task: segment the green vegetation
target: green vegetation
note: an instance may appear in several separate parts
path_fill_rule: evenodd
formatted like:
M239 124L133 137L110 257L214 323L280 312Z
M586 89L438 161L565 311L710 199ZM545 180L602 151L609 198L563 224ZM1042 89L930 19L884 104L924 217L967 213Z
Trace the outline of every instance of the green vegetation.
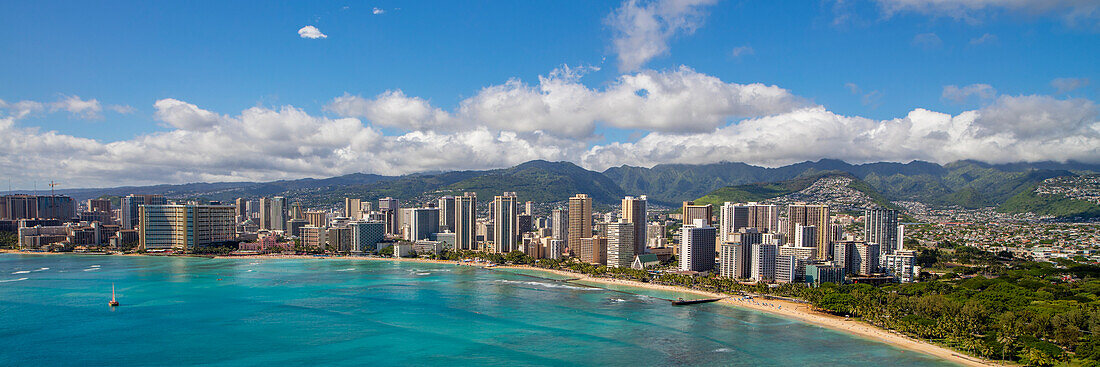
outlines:
M720 188L704 196L694 200L698 204L711 204L719 207L725 202L742 202L763 201L797 192L805 189L821 179L835 176L851 178L851 182L847 186L852 189L866 194L875 203L881 206L896 208L888 201L885 196L875 190L871 185L848 173L829 171L808 174L794 179L769 183L758 183Z
M0 231L0 249L18 249L18 234L11 232Z
M1042 215L1048 215L1063 218L1076 218L1080 219L1095 218L1100 218L1100 205L1086 201L1051 195L1042 195L1035 192L1038 183L1029 186L1008 200L997 208L998 212L1017 213L1030 212Z

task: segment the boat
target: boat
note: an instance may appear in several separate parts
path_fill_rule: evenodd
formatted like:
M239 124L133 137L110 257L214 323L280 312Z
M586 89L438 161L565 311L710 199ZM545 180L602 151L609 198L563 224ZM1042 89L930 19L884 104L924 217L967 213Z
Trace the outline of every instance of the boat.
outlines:
M679 298L670 302L674 306L690 305L695 304L715 302L721 300L722 298L701 299L693 300L684 300L683 298Z
M115 296L115 286L116 285L112 284L112 298L109 302L109 306L114 307L116 307L120 305Z

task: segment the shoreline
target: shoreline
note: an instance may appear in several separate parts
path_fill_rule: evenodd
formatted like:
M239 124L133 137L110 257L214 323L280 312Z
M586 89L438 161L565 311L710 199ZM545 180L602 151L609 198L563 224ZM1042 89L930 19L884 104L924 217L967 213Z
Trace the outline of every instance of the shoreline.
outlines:
M799 321L866 339L887 344L897 348L925 354L965 366L1002 366L976 357L967 356L953 350L868 324L857 320L849 319L812 310L808 304L775 299L770 299L763 302L742 300L731 295L675 286L647 283L630 280L596 277L569 271L514 265L501 265L490 268L485 267L485 262L465 262L453 260L437 260L414 258L391 258L360 256L269 255L243 255L239 256L210 256L206 258L227 259L282 259L317 260L334 259L338 260L407 262L479 267L489 270L498 269L512 269L542 272L567 277L569 282L580 281L599 284L624 286L650 290L690 293L711 298L724 298L717 302L727 306L767 313L771 315ZM7 253L30 255L47 255L82 254L74 253L28 252L16 250L0 250L0 254ZM167 255L100 253L89 253L85 255L138 256L171 256Z
M534 270L578 279L569 281L580 281L603 284L625 286L651 290L691 293L709 298L724 298L717 302L734 307L767 313L772 315L795 320L845 333L866 339L887 344L902 349L921 353L966 366L1001 366L1001 365L964 355L956 351L852 319L848 319L812 310L809 305L782 300L750 301L742 301L731 295L675 286L639 282L637 281L597 277L567 271L524 266L499 266L496 268L507 269Z

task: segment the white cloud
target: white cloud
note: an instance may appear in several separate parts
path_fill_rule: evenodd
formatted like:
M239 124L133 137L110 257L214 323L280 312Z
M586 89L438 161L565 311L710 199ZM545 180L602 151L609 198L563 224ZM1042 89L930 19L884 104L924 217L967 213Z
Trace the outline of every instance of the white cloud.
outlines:
M1055 88L1058 93L1065 93L1076 90L1089 84L1090 80L1086 78L1056 78L1051 81L1051 86Z
M1089 0L876 0L885 14L889 16L899 13L909 12L937 16L948 17L973 23L978 22L983 18L1001 12L1006 12L1031 16L1040 16L1051 15L1062 18L1065 22L1071 25L1081 24L1091 26L1100 25L1100 2Z
M108 109L120 114L130 114L135 112L136 111L133 107L126 105L111 105L107 107Z
M571 68L565 66L539 78L537 86L514 79L502 84L485 87L475 95L462 101L454 112L445 112L432 106L424 99L407 97L400 91L389 91L371 99L346 95L335 99L325 108L329 111L347 117L363 117L378 125L411 129L439 129L452 130L477 126L521 132L543 132L562 137L589 138L599 123L613 127L678 132L706 131L725 124L733 119L785 112L802 105L804 101L782 88L760 84L743 84L728 83L685 67L674 70L659 72L651 70L622 76L602 89L591 89L578 81L589 68Z
M377 7L374 7L372 10L372 14L376 15L380 15L385 13L385 10Z
M972 96L976 96L982 99L990 99L997 95L996 89L987 84L972 84L963 87L959 87L955 85L944 86L941 97L942 99L956 103L962 103Z
M661 163L707 163L721 161L739 161L774 166L827 157L855 162L924 160L943 163L964 159L974 159L996 163L1050 160L1074 160L1097 163L1100 159L1100 122L1095 104L1084 100L1059 100L1046 96L1005 96L986 108L951 115L917 108L901 119L875 120L860 117L838 115L820 106L809 107L778 115L747 120L708 132L688 135L653 132L635 142L593 146L581 160L586 167L600 169L625 164L648 166Z
M305 26L298 30L298 34L299 34L301 38L315 39L322 38L327 38L328 36L322 33L319 29L314 26Z
M996 42L998 38L997 36L989 33L986 33L981 36L970 40L970 44L973 45L992 43Z
M84 100L78 96L73 95L64 97L58 101L51 103L51 111L66 111L75 116L88 119L97 119L102 118L102 107L98 100L94 99Z
M912 43L915 46L928 50L939 48L942 44L942 41L939 36L934 33L921 33L923 34L918 34L913 38Z
M691 34L703 23L703 7L714 4L717 0L656 0L650 1L626 0L605 20L614 33L613 46L619 58L619 70L624 71L636 71L652 58L667 54L669 49L668 43L670 39L680 33Z
M44 105L39 102L27 100L11 103L5 102L4 100L0 100L0 110L5 110L7 115L13 120L24 118L33 113L41 111L44 109Z
M749 46L740 46L734 48L731 52L731 56L734 58L738 58L742 56L751 55L756 54L753 48Z
M170 129L110 143L20 125L17 103L0 102L5 115L0 117L0 174L32 180L64 176L74 187L209 181L253 181L332 176L361 171L389 175L428 171L499 168L534 159L564 160L601 170L611 166L736 161L773 166L823 158L843 159L852 162L925 160L944 163L962 159L975 159L994 163L1049 160L1100 163L1100 112L1093 101L1036 95L994 97L983 107L953 115L916 108L902 117L884 120L837 114L822 106L810 105L780 87L726 83L686 68L663 72L647 71L623 76L606 86L595 90L579 83L581 71L564 67L530 85L515 81L485 88L450 112L434 107L426 100L391 90L369 99L346 94L333 100L325 109L338 115L357 116L336 118L314 115L294 106L248 108L235 114L221 114L184 101L168 98L155 101L155 117ZM592 125L599 122L615 128L637 128L644 136L624 142L597 143ZM384 134L381 125L406 132Z

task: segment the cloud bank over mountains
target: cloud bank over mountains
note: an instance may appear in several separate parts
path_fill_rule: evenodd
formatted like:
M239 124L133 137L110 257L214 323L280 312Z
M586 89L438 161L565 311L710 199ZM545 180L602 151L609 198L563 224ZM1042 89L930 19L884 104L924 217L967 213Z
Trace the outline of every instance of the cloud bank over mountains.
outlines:
M624 164L648 166L661 163L703 163L734 161L773 166L823 158L835 158L853 162L926 160L941 163L964 159L998 162L1057 160L1100 162L1100 112L1094 102L1084 99L1062 99L1045 95L989 95L986 106L954 115L917 108L902 117L884 120L838 114L778 86L728 83L685 67L664 71L646 70L624 75L603 88L590 88L580 83L585 68L562 67L530 84L517 79L484 88L449 111L433 105L428 100L393 90L369 98L345 94L332 99L322 114L313 114L294 106L251 107L235 113L211 111L185 101L167 98L156 101L154 118L168 130L109 143L19 125L30 102L0 103L0 167L8 173L32 166L34 175L61 177L94 185L259 180L331 176L357 172L400 174L439 170L483 169L509 166L534 159L567 160L597 171ZM596 132L598 126L641 131L641 137L633 141L608 143Z

